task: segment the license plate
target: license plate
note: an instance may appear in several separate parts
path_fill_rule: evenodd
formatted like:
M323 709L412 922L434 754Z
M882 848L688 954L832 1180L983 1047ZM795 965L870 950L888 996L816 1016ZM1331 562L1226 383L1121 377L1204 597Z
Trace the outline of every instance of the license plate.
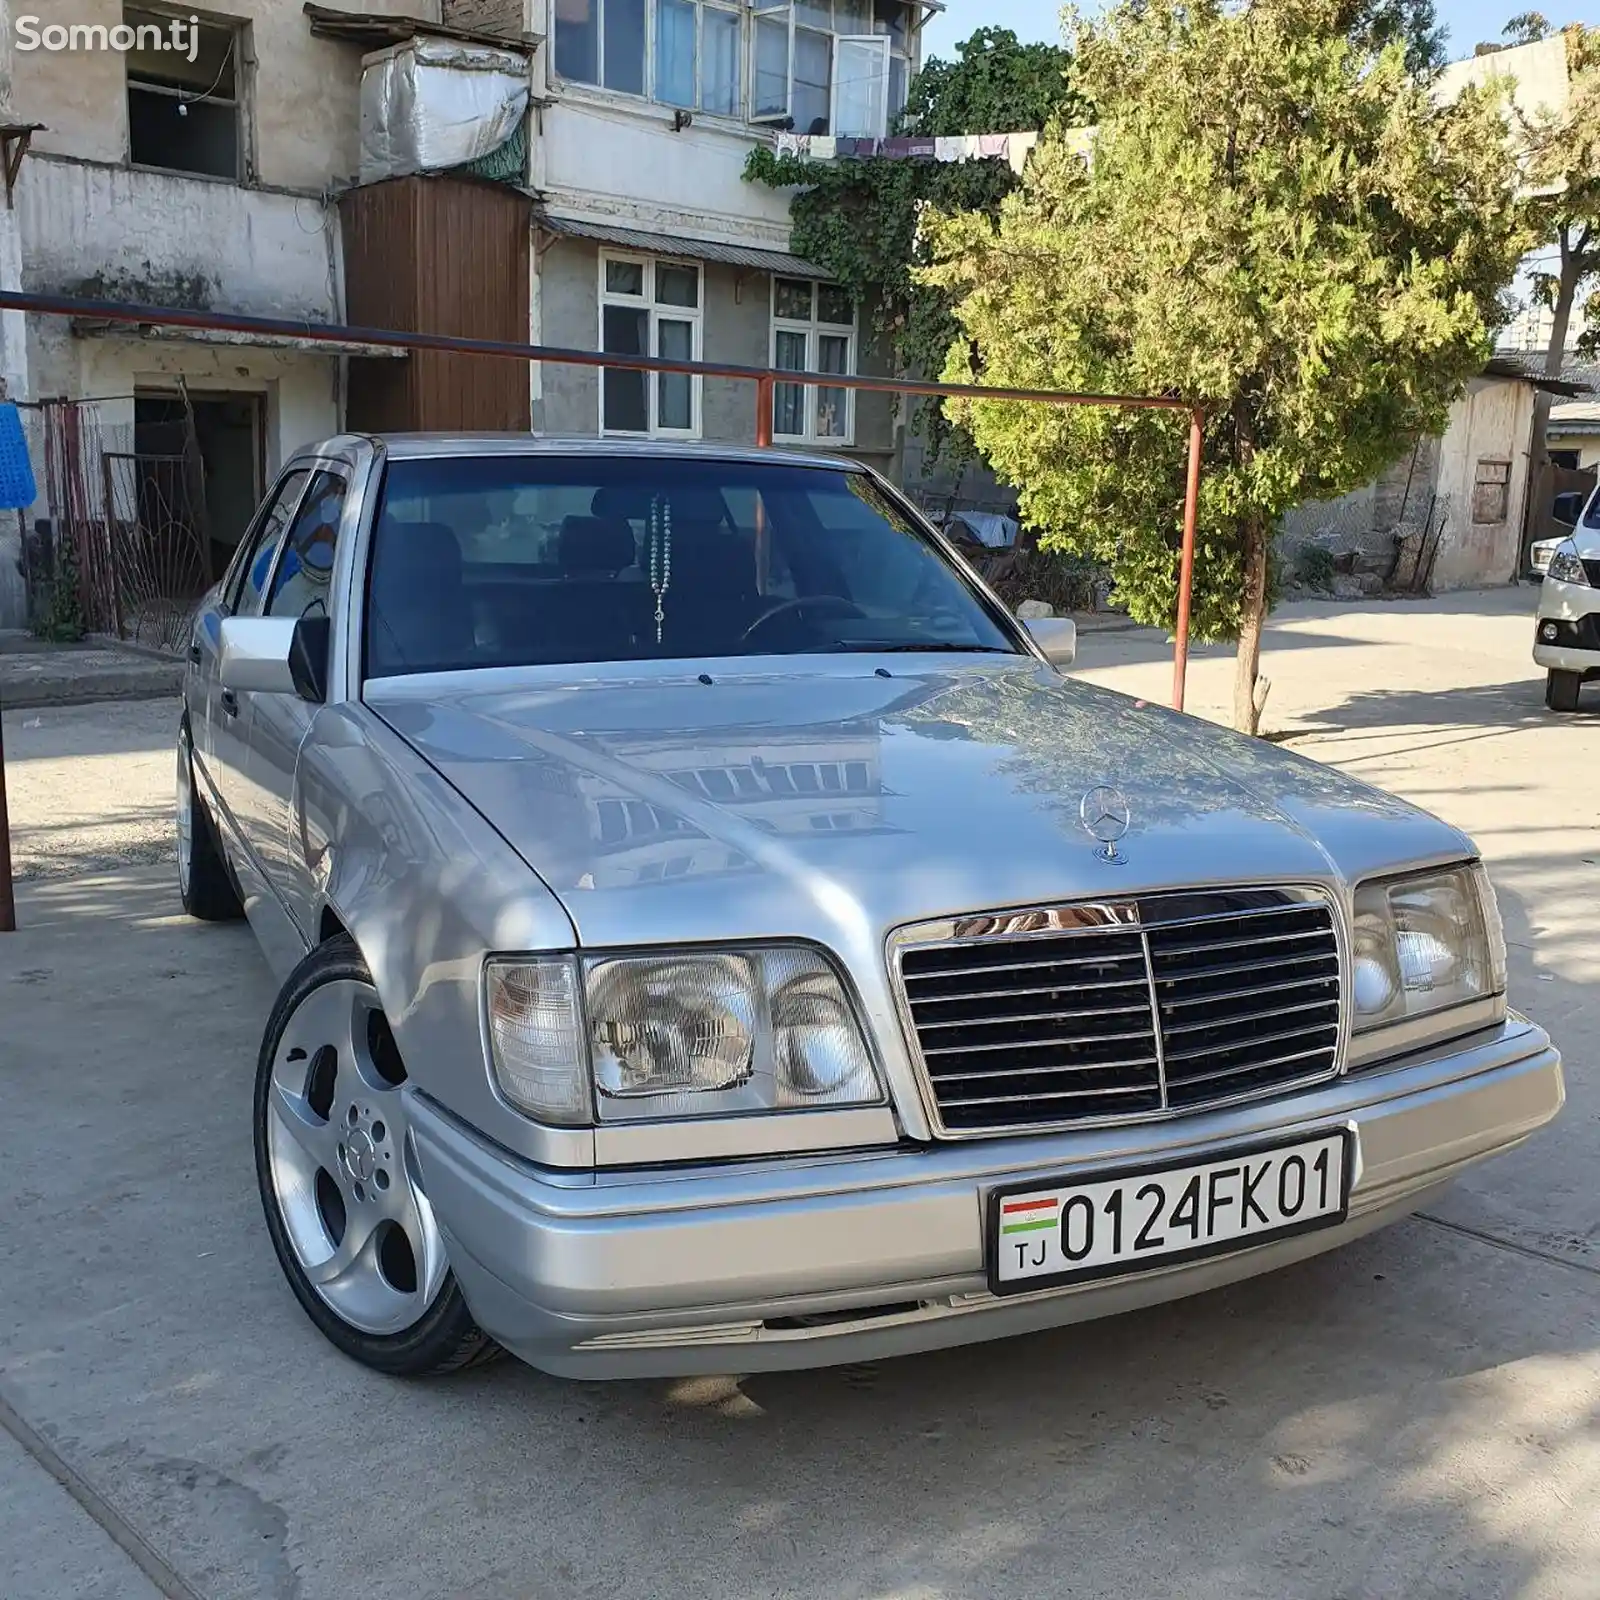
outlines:
M1091 1178L1035 1183L992 1193L989 1200L989 1276L992 1292L1002 1294L1127 1273L1148 1266L1174 1264L1339 1224L1347 1217L1353 1146L1352 1130L1342 1128L1287 1144L1234 1149L1207 1159L1124 1170Z

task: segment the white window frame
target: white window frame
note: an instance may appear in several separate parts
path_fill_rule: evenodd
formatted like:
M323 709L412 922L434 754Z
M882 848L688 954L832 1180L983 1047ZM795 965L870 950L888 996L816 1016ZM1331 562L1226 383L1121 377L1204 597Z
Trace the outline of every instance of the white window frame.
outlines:
M771 127L787 125L792 115L797 21L794 0L692 0L696 10L696 61L695 106L678 108L728 124ZM900 67L903 91L909 83L917 53L915 42L917 25L913 15L903 33L838 33L804 24L811 32L825 32L830 41L829 125L837 128L837 93L840 43L885 43L881 91L882 123L876 130L849 136L882 137L899 109L890 96L897 62ZM708 111L704 105L705 15L707 9L739 19L739 78L734 112ZM786 70L783 107L756 113L757 45L762 18L783 27L786 43ZM621 103L677 106L656 96L658 0L645 0L644 93L640 95L581 79L566 79L555 73L556 82L570 84L587 94ZM603 0L596 0L596 78L604 78ZM552 16L550 49L553 68L555 54L554 35L561 24ZM914 14L918 0L905 0L908 11Z
M613 97L623 103L660 105L704 115L725 123L743 123L749 103L749 68L753 28L747 24L750 0L690 0L695 10L695 84L694 103L686 107L656 96L658 14L656 0L645 0L644 91L642 95L584 79L564 78L554 71L554 30L560 22L552 16L551 56L552 72L558 82L571 85L597 96ZM738 80L735 86L735 106L732 112L705 109L703 68L705 60L704 13L709 9L735 18L739 27L738 60ZM602 10L605 0L596 0L596 79L604 79L604 30Z
M705 276L703 262L603 249L598 252L598 275L597 350L605 352L605 310L608 306L647 311L648 354L657 355L659 321L691 323L691 361L703 360L703 328L705 293ZM685 429L668 428L659 424L659 372L646 372L647 429L643 432L605 427L605 395L606 373L603 368L597 394L597 423L600 436L699 439L703 427L702 378L690 376L691 427ZM656 271L659 265L694 271L697 283L696 304L694 308L658 303L655 296ZM607 288L607 262L627 263L642 266L643 297L623 294Z
M910 48L897 50L894 36L887 33L841 33L828 30L830 45L829 132L840 137L885 137L889 123L900 108L892 106L890 93L894 61L901 61L907 85L911 74ZM747 45L748 121L753 125L781 125L790 122L793 116L797 20L793 0L749 0L752 15ZM882 110L878 128L841 135L837 129L840 44L860 45L869 43L883 46L879 100ZM787 29L787 81L783 108L757 112L757 41L763 17L769 22L782 19ZM807 31L822 31L807 23ZM809 130L795 127L794 132L805 133Z
M887 35L848 35L834 34L833 39L829 103L829 130L835 137L886 137L889 119L889 83L892 54L891 41ZM878 70L878 108L877 125L868 131L854 130L847 134L840 132L839 103L841 80L841 55L845 46L870 47L878 50L881 58Z
M808 320L778 315L777 293L780 274L770 278L770 318L769 365L776 368L779 333L789 332L805 336L805 372L815 376L835 376L819 373L819 341L821 337L848 337L845 376L857 376L859 309L852 305L852 319L849 325L818 320L819 288L838 286L812 283L812 314ZM797 434L778 431L777 397L774 393L773 437L775 441L796 442L835 448L854 447L857 390L845 388L845 428L843 434L820 434L816 431L819 390L832 384L802 383L804 431ZM777 386L787 381L779 375Z
M684 106L679 102L663 98L657 92L658 0L647 0L647 98L654 104L697 112L727 122L742 122L747 103L745 76L747 7L744 3L732 4L725 0L684 0L693 6L695 18L694 90L692 104ZM735 19L739 34L735 52L737 77L734 86L734 109L730 111L708 109L705 102L706 29L704 24L707 11Z

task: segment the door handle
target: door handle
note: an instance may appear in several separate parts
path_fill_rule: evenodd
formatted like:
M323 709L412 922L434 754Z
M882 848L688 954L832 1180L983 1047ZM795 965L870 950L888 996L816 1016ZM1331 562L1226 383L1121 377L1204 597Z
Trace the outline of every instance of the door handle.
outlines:
M239 708L237 697L234 691L225 688L220 695L220 702L223 712L229 716L236 716Z
M191 642L188 647L187 658L190 663L198 665L202 660L202 651L198 642Z

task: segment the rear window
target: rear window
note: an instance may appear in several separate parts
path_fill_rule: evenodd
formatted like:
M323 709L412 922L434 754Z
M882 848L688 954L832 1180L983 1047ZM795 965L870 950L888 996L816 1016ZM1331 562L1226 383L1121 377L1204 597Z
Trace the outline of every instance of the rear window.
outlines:
M487 666L919 649L1017 653L1018 647L995 611L944 558L912 515L865 473L782 463L589 454L574 457L498 456L395 461L388 469L373 537L365 639L367 671L372 677Z

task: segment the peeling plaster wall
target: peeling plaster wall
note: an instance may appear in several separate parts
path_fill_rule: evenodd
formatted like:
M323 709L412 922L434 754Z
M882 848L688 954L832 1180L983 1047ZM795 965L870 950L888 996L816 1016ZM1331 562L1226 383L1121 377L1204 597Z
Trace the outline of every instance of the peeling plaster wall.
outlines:
M96 166L51 159L29 159L18 194L25 285L29 290L220 308L283 317L327 319L338 314L337 213L316 199L261 192L164 173Z
M358 164L360 45L313 38L299 0L232 0L224 7L195 7L201 15L245 23L243 60L252 178L262 183L319 192L336 179L355 174ZM14 108L19 120L44 122L48 128L35 139L40 151L119 165L128 160L128 124L123 57L115 51L46 51L41 49L14 55ZM75 24L114 26L122 21L122 0L74 0L69 21ZM364 0L349 9L439 19L439 0ZM44 0L33 7L46 22L58 19ZM13 12L31 9L12 0Z

